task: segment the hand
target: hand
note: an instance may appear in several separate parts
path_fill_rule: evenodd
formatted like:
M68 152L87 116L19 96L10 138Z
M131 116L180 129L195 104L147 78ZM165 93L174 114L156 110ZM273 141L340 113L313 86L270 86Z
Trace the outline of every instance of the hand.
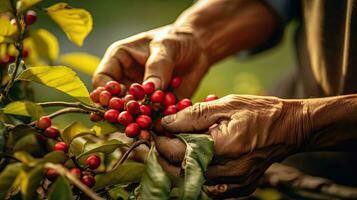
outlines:
M173 75L179 75L183 77L183 82L177 92L182 97L187 97L191 96L202 78L208 69L209 62L204 52L201 48L192 30L188 28L179 28L172 26L167 26L157 29L136 35L126 39L115 42L109 47L95 73L92 80L94 87L102 86L107 82L111 80L115 80L129 86L132 82L152 81L157 88L163 89L167 88Z
M272 163L277 162L298 151L307 140L309 131L308 116L304 109L304 101L296 100L284 100L272 97L244 96L230 95L215 101L196 104L173 115L162 118L163 126L168 130L175 133L204 133L209 134L213 137L215 155L211 164L206 173L209 185L208 189L214 196L246 195L254 190L259 178ZM179 167L184 156L185 146L178 138L172 139L161 137L156 138L157 148L159 152L164 159L160 161L164 168L174 175L179 175L180 168Z

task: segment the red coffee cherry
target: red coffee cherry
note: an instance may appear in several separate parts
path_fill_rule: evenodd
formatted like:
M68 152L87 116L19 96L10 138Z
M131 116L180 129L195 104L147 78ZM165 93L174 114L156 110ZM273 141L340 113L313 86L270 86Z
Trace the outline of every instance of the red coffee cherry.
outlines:
M117 119L117 122L124 126L125 126L132 122L133 118L131 114L127 111L124 111L120 113Z
M110 92L105 90L106 91L102 91L99 95L99 102L101 106L108 106L109 102L112 97L111 93Z
M171 92L167 92L166 94L165 92L164 100L163 102L165 106L175 105L176 103L176 96Z
M161 103L163 101L164 97L164 92L160 90L156 90L152 95L151 97L151 101L154 103Z
M133 95L129 94L127 94L126 96L125 94L124 101L127 102L131 100L135 100L134 99Z
M70 171L70 173L78 178L80 178L81 174L81 170L78 168L74 168L70 169L69 173Z
M109 103L109 107L113 109L119 110L119 111L123 110L124 106L124 100L121 99L117 97L114 97L110 99Z
M7 54L2 58L1 62L5 64L9 64L15 61L16 59L16 57L8 54Z
M51 138L55 138L54 139L58 137L60 132L59 131L56 127L52 126L51 126L47 128L46 127L44 134L49 137Z
M218 96L211 94L207 96L206 96L203 101L205 102L214 101L212 100L217 100L218 98Z
M22 52L22 56L23 58L27 58L29 54L29 50L27 48L23 48Z
M192 101L190 99L186 98L184 99L183 99L178 102L176 106L178 110L182 110L187 107L192 106Z
M90 113L90 120L94 122L97 122L102 120L102 116L96 113Z
M62 151L66 153L68 152L68 145L66 143L62 142L58 142L54 145L53 150L56 151Z
M138 124L140 128L145 129L149 128L152 122L152 120L149 116L145 115L139 115L136 119L136 123Z
M141 130L139 136L140 139L146 140L150 140L151 136L150 132L147 130Z
M129 88L129 94L133 95L134 99L137 100L142 100L145 96L145 91L142 85L141 85L137 83L133 83Z
M90 93L90 97L93 102L98 103L99 103L99 96L101 92L105 90L104 87L99 87L97 88Z
M120 94L121 90L121 87L119 83L115 81L110 81L106 83L105 88L105 89L113 95L115 95Z
M151 107L147 105L140 105L140 110L141 114L147 115L150 116L151 114Z
M131 123L127 125L124 131L127 137L132 138L134 138L140 134L140 128L138 124L136 123Z
M119 116L119 111L118 111L114 109L111 109L107 111L104 114L104 119L108 121L113 123L117 122L118 114Z
M96 155L91 155L85 160L85 164L91 169L95 169L99 167L101 162L101 159Z
M129 101L128 101L126 105L126 109L129 113L134 115L135 114L139 113L140 109L140 105L137 101L131 100Z
M36 123L36 127L40 129L44 129L43 130L51 126L52 122L51 124L51 119L47 116L42 116Z
M92 187L95 185L95 180L93 176L89 175L85 175L81 178L81 182L87 186L91 188Z
M36 12L32 10L28 10L25 14L24 16L24 20L26 25L31 25L35 23L37 19L37 14Z
M166 107L163 113L165 115L169 115L177 113L177 110L176 105L171 105L167 107Z
M143 88L146 94L148 94L148 95L153 93L155 90L155 86L153 82L145 82L147 83L143 84Z
M171 87L173 88L177 88L181 85L182 81L182 78L177 76L175 77L173 77L171 81Z
M165 131L165 130L161 123L161 118L158 118L154 124L154 129L156 133L164 133Z
M45 176L48 180L53 181L59 176L58 172L54 169L50 168L49 170L48 168L45 174Z

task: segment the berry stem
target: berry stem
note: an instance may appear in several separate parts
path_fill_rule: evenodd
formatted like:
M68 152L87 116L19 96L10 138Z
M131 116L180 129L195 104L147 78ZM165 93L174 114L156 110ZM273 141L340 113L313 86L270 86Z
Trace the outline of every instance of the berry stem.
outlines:
M52 119L63 114L70 113L87 113L87 114L91 113L91 111L85 110L81 108L77 108L67 107L69 108L64 108L57 111L47 116ZM37 121L34 121L28 124L29 126L33 126L35 125Z
M99 108L90 106L85 104L83 104L79 102L67 102L59 101L56 101L52 102L45 102L39 103L37 104L43 107L52 107L50 106L57 107L55 106L62 107L70 107L79 108L90 111L94 112L98 112L102 114L104 114L105 111Z

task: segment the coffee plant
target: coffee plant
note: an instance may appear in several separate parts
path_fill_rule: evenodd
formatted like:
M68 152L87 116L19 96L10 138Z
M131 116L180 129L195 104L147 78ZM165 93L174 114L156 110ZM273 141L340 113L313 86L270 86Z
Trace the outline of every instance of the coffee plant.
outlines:
M103 87L99 87L90 93L74 71L70 68L62 65L54 66L52 64L75 63L78 59L88 64L94 58L84 53L70 53L63 59L58 59L58 42L55 36L44 28L33 29L32 25L37 21L37 12L43 12L57 24L74 44L81 46L92 28L92 18L89 12L81 8L74 8L67 4L60 2L46 8L39 7L41 0L0 0L0 64L1 68L0 95L1 106L0 121L0 199L163 199L209 199L204 190L204 172L213 157L212 141L208 136L184 134L174 135L164 130L161 124L161 118L165 115L173 114L192 105L191 99L178 99L174 89L180 86L181 77L174 77L170 86L166 91L156 90L153 83L149 82L143 85L134 82L128 89L118 82L110 81ZM159 166L155 144L151 139L159 135L181 138L187 146L182 177L171 177ZM50 102L34 102L31 87L32 82L53 88L74 98L73 102L54 101ZM55 126L52 119L68 113L80 113L91 119L93 127L87 127L80 122L74 121L62 130ZM130 159L129 154L140 145L146 145L150 150L144 163ZM93 72L93 66L84 66L77 63L77 68L86 72ZM216 100L217 96L209 95L204 101ZM57 108L56 112L48 113L46 108ZM115 136L119 133L130 139Z

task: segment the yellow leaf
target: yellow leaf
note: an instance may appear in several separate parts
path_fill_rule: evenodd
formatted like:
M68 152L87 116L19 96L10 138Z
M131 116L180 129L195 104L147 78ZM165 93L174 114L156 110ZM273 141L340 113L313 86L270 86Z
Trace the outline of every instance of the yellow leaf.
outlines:
M100 59L97 57L96 56L85 53L77 52L73 52L75 53L70 53L62 55L59 60L62 64L68 65L81 71L89 75L92 75L95 71L98 65L99 65Z
M51 33L48 31L44 29L35 29L30 32L30 35L33 40L36 49L38 54L47 61L53 62L57 59L59 52L59 46L57 38Z
M25 61L27 66L33 66L44 65L44 64L40 58L40 56L37 49L36 45L33 39L34 38L28 37L24 39L24 48L27 48L29 51L30 52L28 56Z
M74 138L85 135L94 134L94 132L82 124L82 123L76 121L74 122L64 129L62 134L61 135L63 140L66 144L70 144Z
M41 1L43 0L19 0L17 3L16 8L17 6L17 10L21 12L28 9L34 5L40 2Z
M43 110L42 107L33 102L29 101L16 101L8 104L3 108L3 112L6 114L20 115L23 116L30 116L36 119L40 118L43 114Z
M92 23L93 25L91 14L87 11L85 9L75 8L70 7L67 3L58 3L53 5L46 9L48 15L53 20L60 26L67 36L72 42L78 46L82 46L84 40L89 33L92 29Z
M16 36L17 32L17 26L13 24L11 24L9 18L3 15L1 15L0 18L0 43L9 42L11 42L14 36Z

